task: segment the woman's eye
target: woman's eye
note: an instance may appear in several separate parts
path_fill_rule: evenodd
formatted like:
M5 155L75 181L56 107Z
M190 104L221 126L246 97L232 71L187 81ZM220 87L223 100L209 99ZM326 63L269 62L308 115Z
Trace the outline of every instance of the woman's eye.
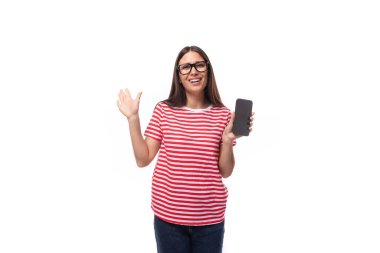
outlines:
M189 65L183 65L180 67L182 70L186 70L190 69L191 66Z

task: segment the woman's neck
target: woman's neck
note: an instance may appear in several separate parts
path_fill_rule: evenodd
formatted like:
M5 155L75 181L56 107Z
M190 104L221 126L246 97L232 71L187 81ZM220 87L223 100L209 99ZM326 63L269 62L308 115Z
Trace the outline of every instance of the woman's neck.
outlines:
M194 109L200 109L207 108L209 105L209 103L205 98L204 94L200 95L193 95L187 94L187 100L186 107L188 107Z

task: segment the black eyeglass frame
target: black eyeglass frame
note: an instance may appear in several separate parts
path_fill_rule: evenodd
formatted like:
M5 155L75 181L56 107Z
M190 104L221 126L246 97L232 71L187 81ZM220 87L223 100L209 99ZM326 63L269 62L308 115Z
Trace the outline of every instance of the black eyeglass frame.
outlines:
M193 63L194 64L188 63L182 64L177 66L177 69L180 74L185 75L189 74L192 70L193 66L198 72L203 72L207 71L209 63L208 61L200 61ZM186 65L190 65L191 68L190 68L189 72L185 73L186 74L181 73L180 67ZM196 66L196 65L200 63L205 63L206 65L206 70L202 71L199 71Z

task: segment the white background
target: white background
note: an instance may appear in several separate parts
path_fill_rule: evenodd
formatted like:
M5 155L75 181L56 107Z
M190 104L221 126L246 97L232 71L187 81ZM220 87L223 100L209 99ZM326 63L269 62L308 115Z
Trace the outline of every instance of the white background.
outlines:
M252 136L239 139L235 150L236 166L233 175L224 181L230 192L227 209L224 252L293 252L380 252L380 160L379 78L380 62L380 10L375 1L233 1L135 1L16 1L1 1L0 8L0 216L0 252L8 253L15 252L155 252L153 214L150 208L150 185L155 161L149 167L141 169L135 165L129 137L127 120L117 111L116 100L119 89L129 87L133 95L143 90L140 108L141 125L144 131L155 104L168 97L175 57L184 46L197 45L206 51L213 65L220 93L225 104L233 110L235 98L253 99L256 114Z

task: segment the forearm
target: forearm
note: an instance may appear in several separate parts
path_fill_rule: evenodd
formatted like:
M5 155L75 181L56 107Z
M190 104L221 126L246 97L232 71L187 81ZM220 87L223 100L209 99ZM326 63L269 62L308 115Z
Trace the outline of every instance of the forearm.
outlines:
M228 177L232 174L235 163L235 161L233 151L233 144L231 143L222 143L220 147L219 162L219 169L221 174L223 178L227 178Z
M140 120L138 115L128 118L130 135L133 148L133 150L136 162L139 167L143 167L147 165L149 160L149 151L146 143L141 133Z

